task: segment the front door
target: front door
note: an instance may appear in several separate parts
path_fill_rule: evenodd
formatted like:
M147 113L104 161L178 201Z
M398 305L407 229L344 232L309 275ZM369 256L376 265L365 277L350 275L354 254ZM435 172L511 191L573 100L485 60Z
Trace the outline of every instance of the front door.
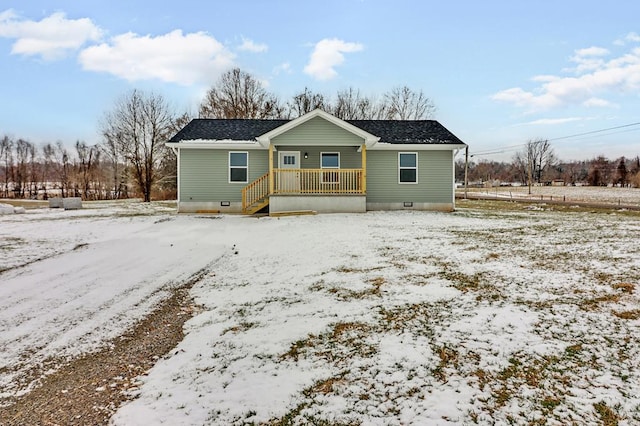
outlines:
M279 174L279 178L277 182L277 189L281 192L300 192L300 173L296 171L300 169L300 151L278 151L279 155L279 169L283 169ZM295 171L291 169L296 169Z

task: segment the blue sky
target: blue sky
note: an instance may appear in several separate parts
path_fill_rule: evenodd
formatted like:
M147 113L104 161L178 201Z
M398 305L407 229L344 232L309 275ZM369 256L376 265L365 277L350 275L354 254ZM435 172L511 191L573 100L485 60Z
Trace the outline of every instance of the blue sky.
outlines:
M586 159L601 154L611 158L640 155L640 124L568 139L562 137L640 123L640 2L625 0L451 1L413 1L325 0L321 2L248 0L157 2L53 0L0 1L0 134L41 143L54 141L100 143L99 123L118 98L135 88L163 94L176 110L196 113L204 94L225 70L236 66L254 75L283 100L306 87L329 96L352 86L373 97L403 84L426 93L438 107L435 118L470 145L477 158L509 160L518 146L536 138L550 138L557 154L564 159Z

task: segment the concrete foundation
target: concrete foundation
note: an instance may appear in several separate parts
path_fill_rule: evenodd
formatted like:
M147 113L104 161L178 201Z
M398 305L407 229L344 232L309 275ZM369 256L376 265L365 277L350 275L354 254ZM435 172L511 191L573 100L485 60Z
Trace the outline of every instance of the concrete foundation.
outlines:
M366 196L360 195L329 195L325 196L319 195L271 195L270 200L269 209L270 213L277 212L308 210L312 210L321 213L362 213L366 211Z
M210 202L182 201L178 203L178 213L194 213L201 212L238 213L242 213L242 203L240 202L212 201ZM227 206L222 204L230 204Z
M419 203L415 202L399 203L368 203L366 205L366 209L370 211L407 210L434 211L453 212L456 206L452 203Z

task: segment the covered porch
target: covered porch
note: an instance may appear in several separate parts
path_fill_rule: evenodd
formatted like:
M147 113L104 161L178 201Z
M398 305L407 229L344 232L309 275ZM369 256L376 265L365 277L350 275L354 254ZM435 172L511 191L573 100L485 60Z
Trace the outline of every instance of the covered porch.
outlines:
M305 207L322 206L331 209L332 202L338 202L352 211L357 211L364 210L366 189L366 147L364 144L358 147L352 147L360 152L361 168L339 168L339 162L332 167L316 168L301 168L300 154L296 157L295 152L286 151L279 153L277 164L281 167L274 167L274 160L276 149L273 145L269 145L269 171L242 189L242 208L244 213L253 214L270 204L270 200L274 200L278 197L289 197L285 199L279 198L277 204L291 209L295 206ZM348 208L345 203L354 205ZM354 196L360 196L356 202ZM315 197L313 199L298 197Z

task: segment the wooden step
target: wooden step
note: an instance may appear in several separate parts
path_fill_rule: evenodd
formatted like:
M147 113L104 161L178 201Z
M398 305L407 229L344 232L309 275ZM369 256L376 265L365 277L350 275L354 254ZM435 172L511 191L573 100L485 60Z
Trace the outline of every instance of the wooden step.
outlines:
M286 211L276 212L270 213L270 216L275 217L291 216L304 215L313 215L317 214L317 212L312 210L300 210L296 211Z
M248 215L252 215L259 211L265 207L269 204L269 199L267 198L258 202L257 202L243 210L243 213Z

